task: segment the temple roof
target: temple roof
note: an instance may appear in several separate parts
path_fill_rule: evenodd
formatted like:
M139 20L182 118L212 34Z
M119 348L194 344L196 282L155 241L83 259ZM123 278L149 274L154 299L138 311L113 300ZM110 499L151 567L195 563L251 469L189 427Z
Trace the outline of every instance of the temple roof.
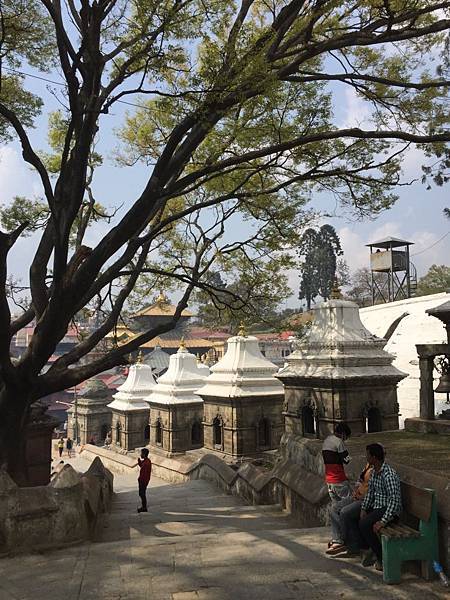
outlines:
M358 304L340 299L332 299L313 308L314 318L310 331L297 345L295 351L285 359L287 363L277 375L281 380L295 378L307 378L311 381L324 380L372 379L377 382L385 380L396 381L403 379L406 375L392 365L393 356L384 350L385 340L374 335L361 323Z
M150 365L153 370L158 373L168 368L170 360L170 355L162 350L160 345L156 345L153 351L144 356L143 360L144 364Z
M193 392L200 386L201 386L207 374L198 368L197 364L197 360L194 354L188 352L187 348L182 344L176 354L171 355L169 367L165 374L160 377L147 400L150 404L154 403L170 405L175 404L183 404L197 402L202 402L201 398Z
M118 389L117 393L113 395L114 401L107 405L113 409L127 411L148 409L148 405L144 399L149 395L156 384L151 367L148 365L138 362L130 367L126 381Z
M177 307L171 304L166 296L162 293L160 293L155 302L149 306L139 311L131 316L134 318L144 316L172 316L175 312ZM181 312L181 316L189 317L193 316L193 313L186 309Z
M203 397L244 397L281 395L285 392L282 384L273 375L278 371L278 367L263 356L259 348L258 339L253 336L248 336L242 331L238 335L228 339L227 351L221 360L211 368L211 375L205 380L204 385L196 392Z

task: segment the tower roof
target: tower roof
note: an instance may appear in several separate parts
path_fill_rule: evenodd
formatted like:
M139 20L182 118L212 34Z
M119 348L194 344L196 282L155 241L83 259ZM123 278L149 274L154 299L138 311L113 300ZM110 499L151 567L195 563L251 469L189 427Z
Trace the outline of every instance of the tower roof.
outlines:
M148 405L144 399L150 394L156 383L150 366L142 363L136 363L130 367L126 381L119 387L117 393L113 395L114 401L107 405L113 409L127 411L148 409Z
M285 393L282 384L273 375L278 371L278 367L263 356L259 348L258 340L255 336L238 335L228 339L227 351L221 360L211 368L211 375L205 380L204 384L197 392L200 396L231 397L245 397L278 395Z
M405 246L413 245L415 243L389 236L380 240L366 244L366 247L370 247L381 248L385 249L398 247Z
M200 397L194 393L203 382L206 376L204 372L198 368L196 357L188 351L182 343L176 354L170 355L170 360L169 367L165 374L160 377L150 396L146 399L151 403L166 404L184 404L202 401Z

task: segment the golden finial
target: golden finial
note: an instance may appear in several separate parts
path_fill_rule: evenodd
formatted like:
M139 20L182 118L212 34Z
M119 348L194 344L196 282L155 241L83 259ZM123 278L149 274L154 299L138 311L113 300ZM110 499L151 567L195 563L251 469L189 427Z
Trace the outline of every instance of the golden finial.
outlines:
M330 299L342 299L342 295L341 292L337 278L335 278L331 292L330 297Z
M185 339L183 335L180 341L180 345L179 348L180 350L184 350L188 349L186 347Z
M142 350L139 350L136 362L138 364L142 364L143 362L143 354Z
M156 303L160 304L163 303L167 303L167 299L165 295L162 290L161 290L158 297L157 296Z
M238 332L238 336L243 337L247 337L247 333L246 328L244 322L241 322L239 328Z

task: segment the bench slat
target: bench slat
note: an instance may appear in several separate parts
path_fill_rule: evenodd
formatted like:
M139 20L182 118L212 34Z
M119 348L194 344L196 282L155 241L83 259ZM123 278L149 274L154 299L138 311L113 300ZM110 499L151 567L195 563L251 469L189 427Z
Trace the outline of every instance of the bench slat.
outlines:
M405 512L416 517L421 520L427 522L429 521L431 516L433 495L429 490L422 489L402 481L401 484L402 504Z
M392 524L380 530L382 535L387 535L387 537L410 538L416 538L420 537L420 532L406 525L402 524Z

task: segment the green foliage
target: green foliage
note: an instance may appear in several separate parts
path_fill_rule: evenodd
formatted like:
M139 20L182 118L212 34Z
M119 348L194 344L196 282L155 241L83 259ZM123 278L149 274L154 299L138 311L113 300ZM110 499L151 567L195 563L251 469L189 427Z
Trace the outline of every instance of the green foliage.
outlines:
M428 295L448 291L450 288L450 267L445 265L439 265L433 264L425 275L419 279L417 290L417 296Z
M41 229L47 223L49 216L48 204L36 199L32 200L22 197L16 196L9 206L0 207L0 223L4 230L9 232L15 230L21 223L28 222L28 226L22 235L26 236Z
M38 0L2 0L1 7L2 32L0 36L0 55L2 68L1 75L0 101L19 118L24 127L31 127L36 116L40 113L42 106L42 100L24 88L24 79L14 71L18 69L25 63L39 69L46 71L54 64L53 57L55 56L54 37L50 19L42 5ZM13 136L11 125L4 117L0 115L0 141L7 142L11 140Z

